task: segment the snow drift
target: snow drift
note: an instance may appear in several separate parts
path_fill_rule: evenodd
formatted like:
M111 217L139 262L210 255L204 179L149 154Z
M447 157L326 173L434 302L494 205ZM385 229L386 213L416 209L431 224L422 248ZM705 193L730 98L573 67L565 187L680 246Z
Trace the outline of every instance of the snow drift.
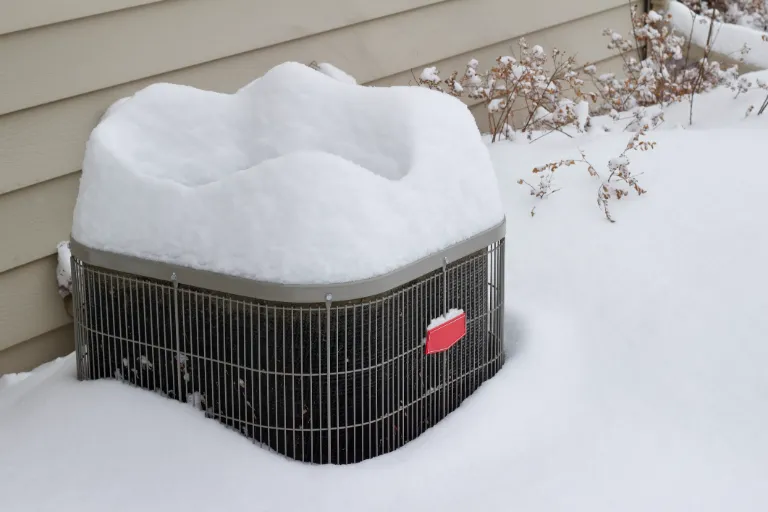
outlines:
M92 133L87 146L72 232L76 241L93 248L259 280L303 284L345 282L381 275L459 242L501 222L504 216L489 155L469 110L460 101L443 94L416 87L373 88L339 80L301 64L285 62L233 94L222 94L179 85L154 84L113 105Z

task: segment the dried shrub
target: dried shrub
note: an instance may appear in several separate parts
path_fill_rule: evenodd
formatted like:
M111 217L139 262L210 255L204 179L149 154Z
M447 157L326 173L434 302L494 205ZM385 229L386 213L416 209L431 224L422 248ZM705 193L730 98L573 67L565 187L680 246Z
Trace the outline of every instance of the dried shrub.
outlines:
M598 75L594 65L585 66L585 72L596 88L598 96L594 110L599 113L612 115L639 107L658 105L662 107L685 100L689 101L691 105L689 120L692 124L694 97L698 94L709 91L718 86L739 87L739 74L737 65L724 70L719 62L711 58L711 45L714 34L714 14L710 17L708 37L703 56L697 60L693 58L690 37L675 32L669 23L670 15L664 16L654 11L646 13L639 12L636 6L631 6L632 33L626 37L611 29L605 29L603 33L609 39L608 48L616 51L623 61L623 79L610 74ZM748 52L749 48L745 45L741 51L741 59ZM641 48L645 49L644 57Z
M600 180L600 184L597 191L597 204L608 221L615 222L610 209L609 204L613 199L620 200L630 194L630 189L641 195L647 192L638 182L638 177L630 168L631 163L628 154L632 151L647 151L654 148L656 143L645 138L651 127L646 124L641 127L631 138L621 153L607 162L608 176L604 178L587 158L583 150L580 151L581 158L555 161L533 169L533 174L539 174L540 182L538 186L534 186L522 179L517 183L529 186L531 195L543 199L560 189L553 189L554 174L560 167L568 167L580 164L586 166L589 175ZM530 215L534 215L535 206Z
M564 126L574 125L580 130L584 129L587 121L589 108L580 89L585 84L575 69L575 60L556 48L550 56L538 45L530 47L523 38L518 43L519 49L518 56L503 56L496 59L496 65L486 72L478 71L478 60L471 59L462 74L454 71L447 79L442 79L436 66L425 68L416 80L418 84L458 97L466 97L483 102L487 112L492 141L511 138L517 126L520 132L547 131L561 131ZM564 91L572 92L572 97L565 97Z
M746 90L749 86L740 78L737 65L724 70L720 63L710 58L715 12L710 12L710 31L703 57L694 60L689 37L673 31L668 17L653 11L644 14L634 4L630 8L632 32L625 36L610 28L604 30L603 35L609 38L608 47L622 59L622 77L610 73L599 73L595 64L587 64L580 70L574 59L556 48L549 57L541 46L529 47L523 38L519 43L519 57L503 56L496 59L496 65L484 73L478 70L479 62L471 59L463 73L454 72L444 80L436 67L426 67L416 79L418 84L458 97L480 100L486 108L492 141L512 138L515 131L524 132L532 141L532 131L561 132L567 126L574 126L579 132L588 129L590 115L609 115L619 119L619 113L655 105L662 107L688 99L691 105L690 122L693 117L694 96L721 85L737 90ZM585 81L590 81L595 91L586 91ZM745 45L742 49L742 57L750 49Z
M559 168L581 164L586 165L589 174L601 180L597 195L597 203L607 219L614 222L609 206L610 201L624 199L633 189L639 196L646 193L630 169L629 152L651 150L656 144L643 138L663 121L663 107L686 100L690 102L689 123L693 122L695 96L721 86L728 87L738 95L757 87L768 90L766 84L739 76L738 65L725 68L711 56L715 24L720 14L714 9L698 9L709 25L708 37L701 58L695 58L691 43L691 34L678 34L670 24L671 16L652 11L645 13L631 5L631 32L625 36L612 29L605 29L602 34L609 39L608 46L622 59L622 76L599 72L594 63L579 67L573 58L556 49L549 58L541 46L530 47L521 39L519 57L505 56L496 59L496 65L486 72L480 72L478 60L471 59L462 75L456 71L444 80L436 67L426 67L416 80L418 84L458 97L480 100L486 109L493 142L513 138L516 131L524 133L532 141L534 132L570 134L564 128L572 127L581 132L590 129L590 115L607 115L617 120L625 113L630 121L626 129L636 132L622 153L608 162L608 174L604 179L582 152L580 159L560 160L532 169L539 179L536 185L522 179L517 182L528 187L532 196L543 200L558 191L554 186L554 174ZM768 110L768 97L757 113ZM661 107L653 115L646 109L652 106ZM740 53L741 60L749 50L745 44ZM586 91L588 81L595 91Z

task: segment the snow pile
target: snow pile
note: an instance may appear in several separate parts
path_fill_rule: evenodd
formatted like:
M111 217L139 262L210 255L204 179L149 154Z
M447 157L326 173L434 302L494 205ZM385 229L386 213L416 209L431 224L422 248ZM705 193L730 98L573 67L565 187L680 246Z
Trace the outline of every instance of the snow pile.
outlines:
M17 384L21 382L31 375L30 371L25 373L9 374L4 375L0 375L0 391L3 391L5 389Z
M220 94L172 84L153 84L111 108L94 130L88 142L73 227L73 237L89 247L260 280L303 284L343 282L381 275L482 232L504 220L490 157L469 110L459 100L424 88L408 87L376 88L353 85L326 65L324 73L302 64L286 62L233 94Z
M329 63L317 63L317 69L321 72L341 82L346 83L352 85L357 85L357 80L349 74L338 68Z
M742 57L745 63L760 69L768 69L768 41L764 40L765 33L759 31L749 27L715 21L713 29L713 39L711 47L713 52L737 59L741 58L743 46L746 44L750 51ZM702 48L706 47L711 21L709 17L696 14L679 1L669 1L668 12L672 17L672 25L695 45Z

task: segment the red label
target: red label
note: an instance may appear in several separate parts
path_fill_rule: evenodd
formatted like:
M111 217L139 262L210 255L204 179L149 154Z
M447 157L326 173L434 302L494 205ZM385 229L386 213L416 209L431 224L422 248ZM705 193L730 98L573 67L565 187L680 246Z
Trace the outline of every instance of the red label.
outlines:
M463 312L455 317L431 329L427 330L425 353L430 354L437 353L448 350L466 335L466 313Z

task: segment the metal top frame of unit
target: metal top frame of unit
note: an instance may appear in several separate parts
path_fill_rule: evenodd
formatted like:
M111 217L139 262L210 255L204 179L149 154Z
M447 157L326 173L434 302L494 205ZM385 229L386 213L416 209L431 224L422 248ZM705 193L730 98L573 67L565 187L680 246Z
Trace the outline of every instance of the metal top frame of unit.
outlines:
M342 283L320 284L287 284L254 280L157 261L90 248L80 243L72 237L70 247L72 255L83 263L124 273L162 281L176 282L187 286L272 302L308 304L329 302L330 298L335 302L363 299L381 294L403 285L444 266L488 247L504 238L506 230L506 218L500 223L476 235L386 274L367 279Z

